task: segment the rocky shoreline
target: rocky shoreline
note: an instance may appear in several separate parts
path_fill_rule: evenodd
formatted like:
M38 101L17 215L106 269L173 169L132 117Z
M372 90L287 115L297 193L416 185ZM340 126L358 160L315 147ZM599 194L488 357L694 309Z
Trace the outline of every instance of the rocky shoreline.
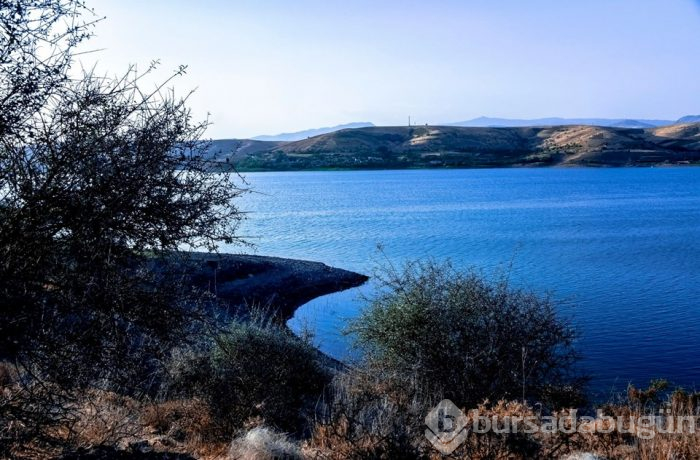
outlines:
M252 306L258 306L268 310L274 318L284 321L289 320L300 306L317 297L359 286L365 283L369 278L364 275L350 271L332 267L319 262L256 255L203 253L194 252L187 255L185 267L185 273L196 287L211 292L227 304L232 312L243 313Z

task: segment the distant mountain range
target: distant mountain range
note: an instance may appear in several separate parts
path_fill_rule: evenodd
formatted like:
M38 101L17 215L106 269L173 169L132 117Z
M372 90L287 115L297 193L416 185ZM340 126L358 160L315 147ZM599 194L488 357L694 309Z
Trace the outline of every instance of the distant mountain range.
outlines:
M261 141L282 141L287 142L300 140L315 136L329 133L345 129L362 128L376 126L372 123L368 122L355 122L353 123L343 124L330 127L326 127L306 130L297 132L287 133L283 133L275 135L262 135L251 138L252 140Z
M520 166L642 166L692 164L700 164L700 122L648 128L575 125L508 127L421 126L347 128L290 142L250 140L221 140L213 142L208 158L213 161L213 168L223 170L233 166L242 171L333 169L443 168L515 167Z
M448 123L447 126L478 127L527 127L556 126L584 125L610 127L633 128L650 128L671 125L682 121L665 120L633 119L582 118L561 118L555 117L551 118L529 119L512 119L500 118L481 117L470 120L452 123ZM686 118L694 118L692 117L683 117Z
M683 117L678 120L677 123L695 123L700 122L700 115L689 115L684 117Z

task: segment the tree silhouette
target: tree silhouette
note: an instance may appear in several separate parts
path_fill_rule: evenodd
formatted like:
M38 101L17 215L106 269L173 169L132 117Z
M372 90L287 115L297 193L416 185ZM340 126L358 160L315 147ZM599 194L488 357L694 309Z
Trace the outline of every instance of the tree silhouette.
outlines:
M29 376L27 389L37 382L48 382L64 390L96 385L132 393L148 391L161 358L169 348L182 342L202 300L173 270L162 269L186 248L215 249L218 242L238 242L236 231L242 215L231 201L244 192L233 175L210 174L202 154L209 145L201 139L208 122L193 122L186 98L178 98L166 87L186 69L179 68L172 77L150 91L143 91L143 79L155 66L140 74L132 67L119 78L104 78L89 72L76 79L71 68L79 45L90 36L94 16L80 0L16 0L0 2L0 358L15 360ZM33 416L48 418L60 413L35 403ZM0 422L14 418L8 406L0 404Z

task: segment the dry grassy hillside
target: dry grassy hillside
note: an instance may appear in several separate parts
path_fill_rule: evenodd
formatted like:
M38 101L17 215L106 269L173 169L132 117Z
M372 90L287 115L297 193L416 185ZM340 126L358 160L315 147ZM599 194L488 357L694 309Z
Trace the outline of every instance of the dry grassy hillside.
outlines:
M443 126L381 127L348 129L287 143L266 143L243 141L232 151L230 160L245 170L348 168L352 169L375 168L548 166L559 165L623 166L700 163L700 123L675 125L659 128L640 129L586 126L521 127L513 128L483 128Z
M661 145L668 146L680 145L686 148L692 149L696 151L700 150L700 123L689 123L687 124L681 124L658 128L651 130L651 134L657 138L657 142Z
M654 136L661 137L679 139L694 139L700 140L700 123L689 123L685 124L680 124L662 127L650 130Z

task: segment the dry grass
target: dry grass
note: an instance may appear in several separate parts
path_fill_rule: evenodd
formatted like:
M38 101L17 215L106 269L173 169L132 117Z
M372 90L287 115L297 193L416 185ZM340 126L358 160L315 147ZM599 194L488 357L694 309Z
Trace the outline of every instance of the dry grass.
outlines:
M14 458L52 458L67 450L107 445L118 446L127 446L132 442L143 439L146 434L138 420L140 405L134 400L108 392L97 390L88 390L78 394L70 394L62 392L48 384L40 385L25 385L17 381L3 387L0 396L0 458L4 455ZM60 411L55 409L61 403Z
M606 405L598 415L592 414L590 420L583 419L584 414L567 409L549 414L522 403L513 401L486 402L471 410L466 410L468 435L464 443L450 456L442 456L429 444L424 436L423 418L427 413L426 404L416 403L409 407L389 397L385 387L377 386L374 393L366 380L345 378L341 383L343 391L337 391L331 416L317 423L311 437L304 445L304 451L309 458L330 459L394 458L419 459L461 458L474 460L501 459L523 460L536 458L590 460L599 459L620 460L681 460L700 459L700 425L697 432L669 433L657 433L651 438L643 425L631 426L630 419L661 412L666 416L698 416L699 394L690 394L679 390L669 395L663 394L657 382L645 390L630 388L630 396L625 402ZM485 432L474 432L475 421L484 419L497 420L499 428L504 428L506 421L520 420L517 428L507 432L492 430ZM554 426L563 426L568 432L555 429L529 432L522 420L530 416L540 428L554 422ZM619 425L607 417L620 417L624 423ZM572 429L575 417L578 429Z
M700 425L697 432L657 433L652 437L644 436L643 426L631 429L629 419L661 412L668 416L699 416L700 412L700 394L677 390L668 394L662 381L653 382L646 390L630 387L624 401L603 406L598 418L585 421L577 414L580 429L569 433L558 430L528 433L522 423L510 433L493 431L478 433L473 430L474 420L478 417L501 421L533 417L541 427L550 414L557 424L570 428L573 413L568 410L548 414L529 405L513 401L486 402L465 412L469 421L466 441L450 456L441 456L425 439L424 417L436 401L427 393L408 396L389 383L391 379L377 378L360 372L346 372L338 375L324 402L318 406L317 417L308 440L297 441L265 425L265 421L259 418L249 420L232 442L215 422L208 404L200 399L175 399L157 402L141 401L101 390L88 390L75 399L71 419L59 426L50 427L52 438L61 441L62 450L107 446L128 452L138 445L152 451L187 454L203 459L247 459L256 460L279 459L425 459L460 458L477 460L496 459L522 460L535 458L581 460L681 460L700 459ZM17 371L10 363L0 363L0 410L20 403ZM61 449L30 441L0 455L11 458L50 458L61 453ZM8 441L16 431L19 440L24 427L13 423L0 425L0 434ZM607 417L620 417L624 422L620 427Z
M203 401L196 399L180 399L151 404L145 407L141 416L141 421L148 429L156 447L163 449L174 449L178 451L193 454L200 458L219 458L226 453L228 441L223 438L212 418L210 409Z
M590 422L578 425L586 428L569 434L560 432L525 435L480 435L472 434L464 447L458 452L467 453L469 458L477 459L496 458L534 458L559 458L569 456L576 458L587 458L583 456L575 457L583 453L588 453L590 458L598 457L613 460L649 460L670 459L675 460L700 458L700 432L667 433L656 433L651 439L642 427L630 425L630 419L650 415L650 411L635 405L634 400L627 403L607 406L603 416L622 417L623 425L619 426L605 418L596 418ZM694 407L688 402L694 400L694 396L683 395L676 392L660 405L668 416L697 416ZM515 416L534 415L532 408L516 403L500 402L492 407L481 406L477 411L484 415L502 418ZM554 414L558 424L570 427L571 413L566 411ZM514 443L518 438L523 449L519 450ZM528 453L525 448L529 444L533 450Z
M140 421L141 404L133 399L110 392L91 390L82 395L80 402L76 404L75 417L73 422L62 430L68 444L80 447L89 447L99 445L126 445L144 438L147 433Z
M300 460L304 458L298 445L293 442L284 434L276 432L268 428L262 427L256 427L232 441L230 448L228 459L235 460L241 459L250 460Z
M385 376L381 378L358 371L351 371L336 376L322 404L319 404L317 418L310 439L305 442L305 451L309 457L329 459L362 458L413 458L414 453L423 449L424 431L423 419L432 405L432 399L427 395L419 395L409 396L394 385L392 379Z
M517 459L524 460L533 458L591 460L598 458L613 460L688 460L700 458L700 433L670 434L658 434L650 440L633 433L624 433L615 428L609 433L546 433L527 434L522 432L508 433L470 433L464 444L450 456L444 456L430 447L422 437L414 440L413 451L409 453L404 452L403 458L419 458L440 459L445 458L478 460L495 459ZM392 458L392 446L388 445L388 440L368 432L359 438L352 437L354 429L346 418L329 425L321 425L317 427L311 440L304 448L311 458L335 459ZM482 406L471 414L479 413L483 416L513 417L532 414L532 409L517 403L501 402L491 407ZM558 413L557 420L567 420L570 414ZM602 426L602 420L596 420L595 425Z
M216 459L225 457L230 439L222 439L211 421L208 407L198 400L174 400L157 403L137 400L110 392L92 389L78 394L69 395L71 402L65 417L56 423L47 423L37 432L31 431L31 426L6 416L31 407L31 400L23 394L23 388L17 386L0 388L0 458L54 458L66 452L88 452L94 448L112 448L124 452L147 451L157 453L191 454L203 459Z

